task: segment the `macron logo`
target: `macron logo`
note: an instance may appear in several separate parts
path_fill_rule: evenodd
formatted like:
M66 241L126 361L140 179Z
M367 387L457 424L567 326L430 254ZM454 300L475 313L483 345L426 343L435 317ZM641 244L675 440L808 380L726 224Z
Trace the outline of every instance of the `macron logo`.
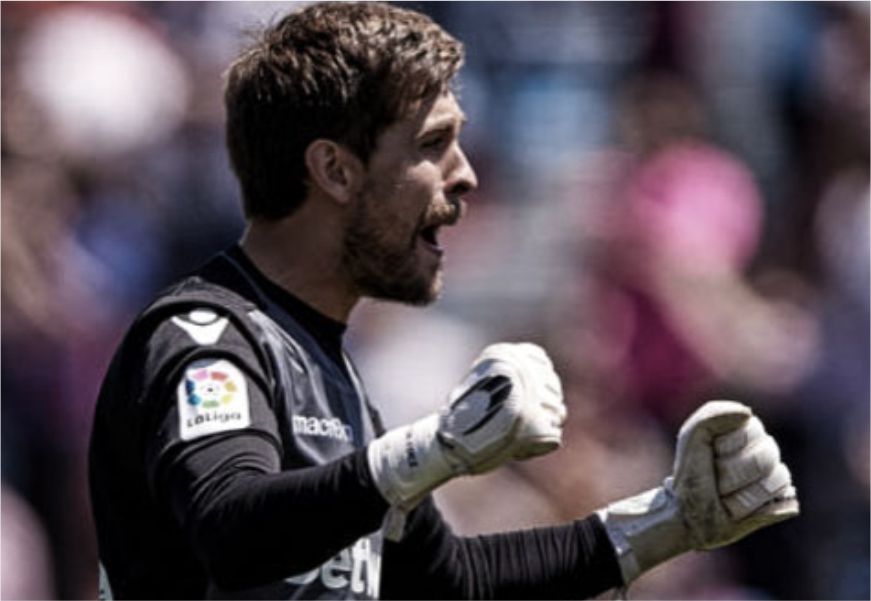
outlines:
M310 417L295 415L292 419L292 426L294 434L301 435L323 437L348 442L352 441L352 432L351 427L337 418L324 418Z

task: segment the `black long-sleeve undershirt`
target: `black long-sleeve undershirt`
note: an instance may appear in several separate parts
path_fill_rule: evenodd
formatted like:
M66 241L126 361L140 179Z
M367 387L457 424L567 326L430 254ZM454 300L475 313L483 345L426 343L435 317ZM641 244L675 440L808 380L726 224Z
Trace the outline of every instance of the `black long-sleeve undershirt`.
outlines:
M174 514L184 529L194 549L215 583L222 588L237 589L252 587L315 568L357 539L379 529L388 506L371 483L364 450L325 465L280 472L279 455L273 443L259 436L242 434L208 441L192 452L186 452L167 470L168 484L165 488Z
M459 537L453 534L437 510L430 497L410 516L405 537L400 543L385 542L382 599L426 598L431 599L530 599L535 598L558 599L575 599L589 597L621 584L619 569L610 543L599 519L593 516L563 525L475 537ZM427 549L428 553L413 553L418 548Z
M214 582L225 589L243 589L315 568L357 539L379 528L388 507L371 480L364 449L322 466L279 472L279 456L274 444L263 437L242 433L209 439L178 456L167 469L167 499ZM398 543L385 542L382 578L382 598L576 598L593 595L620 584L618 566L601 523L594 517L561 526L478 537L459 537L453 534L429 498L409 516L404 538Z

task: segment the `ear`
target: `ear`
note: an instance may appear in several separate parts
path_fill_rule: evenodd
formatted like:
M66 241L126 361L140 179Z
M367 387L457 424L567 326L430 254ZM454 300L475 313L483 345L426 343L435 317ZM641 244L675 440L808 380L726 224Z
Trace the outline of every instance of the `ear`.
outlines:
M309 144L305 152L305 162L312 181L328 195L340 204L347 204L353 199L363 180L365 169L363 163L355 154L345 147L333 141L325 139L318 139Z

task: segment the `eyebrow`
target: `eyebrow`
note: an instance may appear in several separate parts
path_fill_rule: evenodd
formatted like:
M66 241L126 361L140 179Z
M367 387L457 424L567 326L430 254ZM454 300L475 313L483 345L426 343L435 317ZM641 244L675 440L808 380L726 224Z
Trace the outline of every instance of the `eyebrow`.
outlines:
M425 123L420 131L418 132L417 137L424 136L437 131L454 128L455 123L459 123L459 129L461 129L468 123L468 116L464 113L460 113L458 118L454 115L447 116L439 118L429 123Z

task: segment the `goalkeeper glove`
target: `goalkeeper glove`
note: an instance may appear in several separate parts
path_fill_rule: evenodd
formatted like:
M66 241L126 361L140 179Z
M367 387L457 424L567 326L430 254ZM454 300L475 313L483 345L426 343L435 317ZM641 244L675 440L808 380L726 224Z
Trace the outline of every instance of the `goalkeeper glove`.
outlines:
M546 353L537 345L500 343L487 347L475 361L469 374L450 394L448 405L438 413L432 414L409 425L393 429L370 443L367 452L369 466L376 486L392 507L385 530L388 538L397 539L401 533L405 513L412 509L432 490L449 479L460 475L486 472L514 459L524 459L550 452L561 445L562 427L566 414L560 381Z
M645 571L672 557L689 550L708 550L732 543L758 529L798 515L799 507L789 470L781 461L778 445L747 406L733 401L710 401L693 413L679 431L673 474L665 479L663 486L615 503L597 512L604 524L617 554L625 585Z

